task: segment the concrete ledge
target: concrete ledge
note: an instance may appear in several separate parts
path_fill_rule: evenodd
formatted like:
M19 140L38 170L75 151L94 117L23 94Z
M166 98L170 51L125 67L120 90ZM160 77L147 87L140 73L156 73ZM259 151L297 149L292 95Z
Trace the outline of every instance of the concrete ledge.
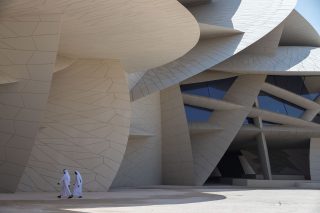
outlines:
M238 186L245 186L251 188L294 188L313 189L319 189L320 187L320 181L316 181L298 180L266 180L246 179L233 179L231 184Z
M306 189L320 189L320 181L316 181L318 182L297 182L296 185L297 188Z

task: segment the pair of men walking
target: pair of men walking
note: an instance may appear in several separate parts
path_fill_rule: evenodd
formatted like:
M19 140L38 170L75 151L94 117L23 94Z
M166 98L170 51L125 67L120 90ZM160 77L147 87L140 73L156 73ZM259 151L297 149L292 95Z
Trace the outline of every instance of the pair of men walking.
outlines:
M72 198L73 196L77 196L78 198L82 198L82 179L81 174L77 171L75 171L75 176L76 174L75 181L73 191L73 193L71 193L70 188L70 175L67 169L64 169L63 171L63 175L58 185L61 185L61 189L60 194L58 197L58 198L65 197Z

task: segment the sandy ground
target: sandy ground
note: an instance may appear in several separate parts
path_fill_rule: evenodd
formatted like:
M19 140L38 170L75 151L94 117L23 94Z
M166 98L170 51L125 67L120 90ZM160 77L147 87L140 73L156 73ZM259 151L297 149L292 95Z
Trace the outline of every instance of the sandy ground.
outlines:
M87 213L121 213L125 212L144 213L172 213L204 213L208 212L223 213L320 213L320 190L296 190L298 189L271 190L222 187L204 187L200 188L182 187L168 187L164 188L126 189L119 189L104 193L85 193L83 199L57 199L55 193L30 193L0 194L0 213L42 213L65 212L72 213L76 212Z

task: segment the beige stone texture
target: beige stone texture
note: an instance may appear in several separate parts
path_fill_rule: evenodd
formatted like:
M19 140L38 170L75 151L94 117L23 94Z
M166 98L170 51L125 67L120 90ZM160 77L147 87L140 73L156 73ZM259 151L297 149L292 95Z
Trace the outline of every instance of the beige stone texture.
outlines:
M184 105L179 85L176 85L162 91L161 92L161 106L162 128L162 175L164 184L174 185L190 185L194 183L193 174L194 176L193 165L193 158L188 125L184 108Z
M132 115L130 129L130 135L124 157L119 170L113 182L112 187L127 187L151 185L158 185L162 183L161 144L161 119L160 96L159 92L154 94L150 95L131 103Z
M131 113L127 79L121 64L116 60L78 60L67 68L54 74L49 100L45 110L44 120L42 121L32 153L18 188L19 191L53 191L58 189L56 184L64 168L69 169L72 175L74 170L78 170L82 174L84 182L84 191L107 191L117 173L123 158L127 145L129 134Z
M58 47L58 43L60 34L60 15L54 14L33 15L31 20L25 20L20 17L0 17L0 123L0 191L3 192L14 192L16 189L30 155L39 126L48 98L54 64ZM51 25L50 33L41 26ZM55 17L53 21L47 21L46 17Z

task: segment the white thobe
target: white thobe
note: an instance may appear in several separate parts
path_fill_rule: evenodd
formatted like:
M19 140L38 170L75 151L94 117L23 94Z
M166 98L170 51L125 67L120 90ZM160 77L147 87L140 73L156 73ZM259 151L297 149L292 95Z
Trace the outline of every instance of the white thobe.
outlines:
M68 171L66 170L64 170L64 174L61 179L60 181L61 189L60 194L61 196L65 196L68 197L72 195L69 187L70 183L70 176Z
M76 173L76 177L74 187L73 194L74 196L78 196L78 197L82 196L82 179L81 175L77 170Z

